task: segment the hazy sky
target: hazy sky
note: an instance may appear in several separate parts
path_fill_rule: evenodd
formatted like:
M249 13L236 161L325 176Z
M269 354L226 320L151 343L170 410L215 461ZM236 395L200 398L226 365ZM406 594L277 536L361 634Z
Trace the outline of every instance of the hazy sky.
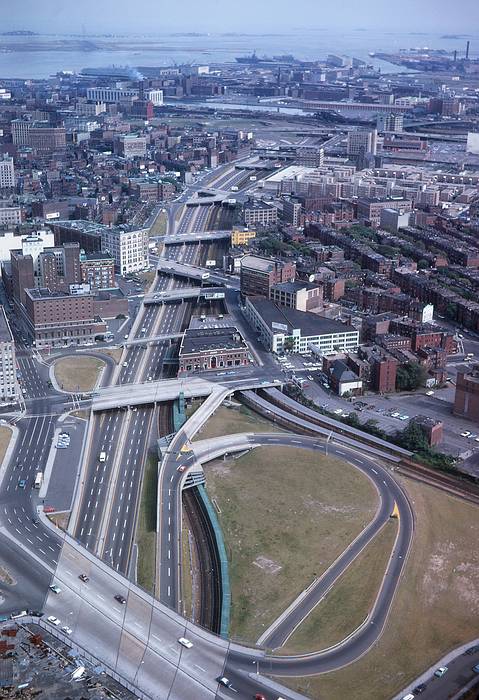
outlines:
M158 32L171 30L180 31L244 31L252 33L268 31L286 31L291 28L306 27L355 29L359 28L442 33L476 32L479 28L479 0L399 0L395 2L387 0L276 0L24 0L20 2L0 0L1 29L26 29L44 32L66 32L81 33L83 24L87 33L102 32Z

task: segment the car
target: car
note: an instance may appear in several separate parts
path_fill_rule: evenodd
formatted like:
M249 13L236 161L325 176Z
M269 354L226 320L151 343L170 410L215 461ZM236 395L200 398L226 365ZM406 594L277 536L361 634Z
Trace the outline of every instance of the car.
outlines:
M421 683L414 688L412 692L414 696L417 695L421 694L425 691L427 686L426 685L425 683Z
M434 676L440 678L446 674L448 670L448 667L440 667L434 672Z
M61 589L57 585L53 584L49 586L49 589L56 594L60 594L61 593Z
M475 439L479 436L478 435L474 433L470 433L470 436L469 434L468 439Z
M231 688L231 682L228 678L223 676L224 677L218 677L217 679L218 683L219 683L225 687L230 688Z
M425 394L426 396L430 396L434 395L434 391L430 390L428 391L426 391Z
M128 366L128 364L126 361L122 363L124 364L121 366L126 367Z
M414 695L411 693L406 694L408 695L403 696L401 700L414 700Z
M479 664L476 665L472 668L473 672L479 674Z
M85 574L80 574L79 577L80 580L85 583L89 581L89 577Z
M342 409L340 408L338 408L333 411L335 415L341 415L342 413Z
M122 595L118 594L114 596L114 599L122 605L126 603L126 600Z
M470 647L463 653L466 655L472 655L479 651L479 645L475 645Z
M129 336L128 335L127 333L125 336L124 334L124 339L127 340Z
M185 647L185 648L189 649L193 647L193 643L189 640L187 638L181 637L178 639L178 643Z
M56 626L60 625L60 620L54 616L52 615L47 617L47 621L49 621L52 625Z
M401 415L399 418L399 420L404 421L409 419L409 415L405 414L406 415Z
M182 473L186 470L186 466L185 465L181 465L177 467L177 471L181 473Z
M393 411L390 415L391 417L398 418L400 417L400 413L396 411Z
M20 479L18 482L18 487L21 489L25 489L27 483L25 479Z
M464 431L459 435L462 437L468 437L470 435L470 431Z
M65 634L70 635L72 634L72 629L67 626L63 626L62 629L63 632L65 632Z
M255 700L266 700L266 698L263 694L259 693L258 692L255 696Z

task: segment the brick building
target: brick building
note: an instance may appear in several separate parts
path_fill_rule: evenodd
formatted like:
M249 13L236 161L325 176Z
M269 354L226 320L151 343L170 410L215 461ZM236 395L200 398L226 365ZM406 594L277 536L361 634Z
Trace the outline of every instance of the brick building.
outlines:
M232 327L206 328L192 328L186 329L182 339L179 354L179 375L191 374L196 372L208 370L216 370L220 368L246 366L250 364L250 353L247 345L237 328Z
M295 263L263 258L251 255L246 255L241 259L240 278L240 286L242 295L261 295L269 298L271 288L276 284L295 281L296 267Z
M114 260L110 254L98 252L86 253L82 251L80 257L81 281L90 285L92 290L111 289L116 287L114 268Z
M466 366L460 367L456 378L456 387L453 411L454 415L460 416L476 422L479 421L479 364L474 364L471 370Z

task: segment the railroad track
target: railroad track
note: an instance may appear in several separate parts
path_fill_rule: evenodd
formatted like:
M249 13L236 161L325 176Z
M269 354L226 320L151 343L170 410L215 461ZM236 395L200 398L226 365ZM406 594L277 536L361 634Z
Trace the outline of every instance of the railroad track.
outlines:
M169 401L160 403L158 413L158 433L159 437L163 437L169 435L173 432L173 422L172 415L173 401Z
M196 558L199 568L199 599L196 608L197 612L195 622L205 628L217 634L220 633L222 596L221 581L221 570L214 532L196 487L184 490L182 496L184 509L190 525L196 551Z
M477 505L479 505L479 487L475 484L464 479L459 476L455 476L444 473L411 460L403 459L399 463L395 468L396 472L420 482L436 487L452 495Z

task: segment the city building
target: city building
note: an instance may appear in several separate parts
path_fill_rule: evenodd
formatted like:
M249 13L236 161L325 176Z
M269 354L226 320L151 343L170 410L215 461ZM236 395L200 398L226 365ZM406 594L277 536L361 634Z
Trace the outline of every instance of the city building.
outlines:
M97 252L93 253L86 253L81 250L80 259L81 278L83 283L89 284L92 290L111 289L116 287L114 268L115 262L112 256L108 253Z
M148 268L149 264L149 249L148 245L149 239L148 233L149 229L131 229L119 227L103 227L101 233L101 252L108 253L113 257L116 271L121 275L142 271Z
M140 91L135 88L121 88L99 87L92 87L87 89L87 100L93 102L116 103L127 101L131 101L140 97ZM163 103L163 91L159 89L147 89L143 91L143 99L152 102L154 106L161 106Z
M300 224L300 217L302 209L302 206L300 202L285 199L283 202L283 220L291 224L295 227L298 227Z
M13 158L8 156L9 155L4 154L2 158L0 158L0 190L12 190L15 186L15 178L14 163Z
M395 234L403 227L409 226L411 213L406 211L402 213L396 209L390 208L385 208L380 211L380 228Z
M319 315L279 306L270 300L259 297L247 297L245 302L244 313L250 324L255 330L264 346L271 352L282 353L288 350L303 354L309 352L312 346L316 346L323 355L336 351L354 351L359 345L359 332L351 325L328 319Z
M283 282L271 286L270 291L270 299L279 305L284 306L302 311L311 311L323 308L323 288L313 283L295 282Z
M11 227L19 225L22 221L22 209L19 205L14 205L7 201L0 201L0 226Z
M256 237L256 232L248 229L242 229L236 228L232 230L231 237L231 245L232 247L248 245L249 241Z
M358 395L362 393L363 382L349 367L343 360L339 359L333 361L329 371L329 375L330 385L333 391L340 396L347 394Z
M479 421L479 364L474 364L472 369L464 365L458 368L456 379L456 386L453 413L454 415L463 417L475 422Z
M83 344L93 342L96 335L104 333L106 329L106 325L99 317L95 317L93 302L94 298L92 294L68 294L43 288L25 289L25 306L23 315L25 320L28 334L37 348L47 348L62 347L74 344Z
M261 295L266 297L270 296L271 287L276 284L284 282L294 281L296 272L296 267L295 263L274 260L252 255L245 255L240 262L240 287L242 295Z
M16 399L19 393L19 388L16 371L16 365L15 346L13 336L3 306L0 306L0 401L11 401Z
M269 226L277 224L278 214L278 210L275 206L259 200L251 200L244 205L244 222L246 226L253 226L257 225L264 226Z
M403 132L403 124L404 118L402 114L394 113L382 113L377 116L376 127L377 125L377 131L382 133L385 132Z
M54 241L56 245L72 242L78 242L81 249L87 252L97 252L101 251L101 247L102 233L106 226L92 221L84 220L62 220L53 222L48 224L53 231L54 235Z
M420 427L426 438L430 447L434 447L436 445L441 443L443 439L443 422L428 416L416 415L411 420L412 423Z
M347 155L354 157L358 156L363 157L367 154L377 155L377 132L374 128L373 130L356 130L348 131L347 138Z
M358 198L357 207L357 215L358 219L367 222L376 227L380 225L381 217L381 212L385 209L393 209L397 211L401 214L410 213L412 209L412 205L411 200L399 198L397 199L384 199L372 197Z
M147 141L146 137L143 137L136 134L127 134L119 137L118 142L118 150L119 154L126 158L131 158L142 157L146 155L147 145Z
M369 378L370 388L379 393L390 393L396 391L396 384L397 368L399 364L398 360L385 350L376 346L361 346L358 351L359 358L368 362L371 368Z
M211 328L190 328L185 330L181 343L179 354L179 376L205 370L217 370L218 368L237 367L249 365L251 361L250 349L235 326Z

